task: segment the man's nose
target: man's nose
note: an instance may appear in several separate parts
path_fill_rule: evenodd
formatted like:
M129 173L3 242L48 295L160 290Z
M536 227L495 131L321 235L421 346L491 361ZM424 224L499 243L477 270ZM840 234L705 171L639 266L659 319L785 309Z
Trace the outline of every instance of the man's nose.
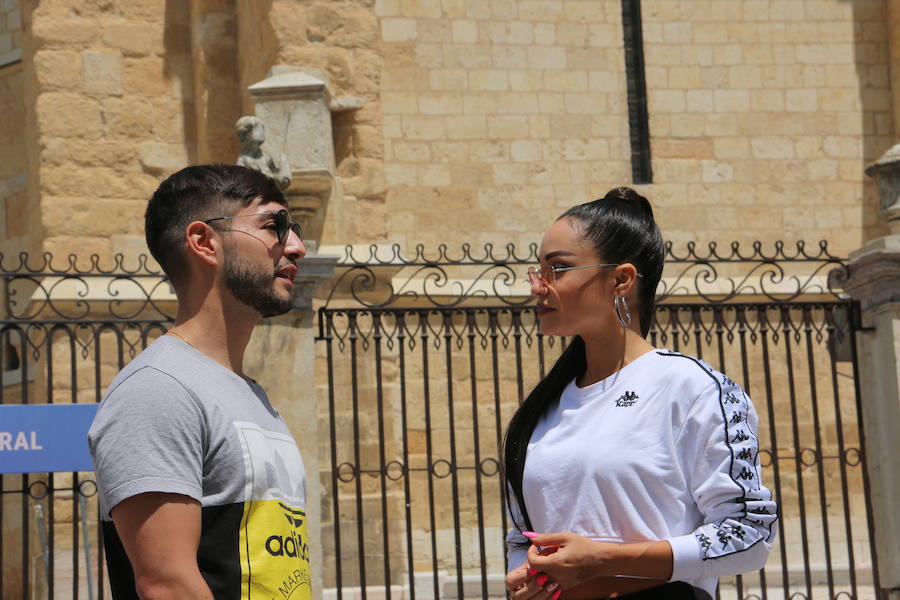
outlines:
M307 250L301 238L292 230L290 229L288 237L284 246L284 255L294 261L299 260L306 256Z

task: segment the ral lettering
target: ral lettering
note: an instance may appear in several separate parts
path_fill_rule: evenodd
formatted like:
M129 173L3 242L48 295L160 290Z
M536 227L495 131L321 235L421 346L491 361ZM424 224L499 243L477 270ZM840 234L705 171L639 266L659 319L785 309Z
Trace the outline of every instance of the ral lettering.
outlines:
M38 441L37 431L28 431L10 432L0 431L0 451L40 450L45 449Z

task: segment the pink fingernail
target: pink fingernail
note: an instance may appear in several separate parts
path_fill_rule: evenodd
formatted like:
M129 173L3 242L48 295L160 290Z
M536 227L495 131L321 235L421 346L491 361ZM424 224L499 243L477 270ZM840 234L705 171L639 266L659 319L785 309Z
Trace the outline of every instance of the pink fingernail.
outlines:
M561 589L557 589L551 596L552 599L554 600L558 600L562 592L562 590Z
M543 587L549 578L547 574L543 574L538 577L537 577L536 581L538 585Z
M527 571L528 576L529 576L533 577L539 573L539 571L535 569L531 568L530 567Z
M530 539L537 537L537 534L533 532L529 531L525 531L521 534Z

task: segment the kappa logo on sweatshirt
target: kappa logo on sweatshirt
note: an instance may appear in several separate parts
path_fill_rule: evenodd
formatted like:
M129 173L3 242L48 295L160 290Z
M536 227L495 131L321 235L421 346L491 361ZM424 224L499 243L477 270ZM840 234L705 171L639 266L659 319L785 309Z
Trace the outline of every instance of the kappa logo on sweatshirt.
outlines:
M639 398L636 392L630 391L626 391L623 395L616 400L615 405L617 407L628 407L632 406L636 403Z

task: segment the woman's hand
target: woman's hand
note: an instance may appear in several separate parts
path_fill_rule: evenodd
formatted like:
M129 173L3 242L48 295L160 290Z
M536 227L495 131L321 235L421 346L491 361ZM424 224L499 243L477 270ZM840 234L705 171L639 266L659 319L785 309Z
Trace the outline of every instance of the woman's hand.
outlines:
M671 576L673 560L671 546L665 541L654 541L631 543L600 542L569 532L538 534L526 532L533 545L529 548L527 564L533 569L545 574L567 591L597 577L623 575L650 578L665 581Z
M583 536L568 532L537 534L531 537L532 545L529 549L527 562L533 569L546 574L560 585L562 589L568 590L596 577L617 574L610 567L609 561L619 544L593 541Z
M510 596L516 600L558 600L561 593L558 583L551 581L547 575L538 573L535 569L530 568L527 562L521 566L509 572L505 579Z

